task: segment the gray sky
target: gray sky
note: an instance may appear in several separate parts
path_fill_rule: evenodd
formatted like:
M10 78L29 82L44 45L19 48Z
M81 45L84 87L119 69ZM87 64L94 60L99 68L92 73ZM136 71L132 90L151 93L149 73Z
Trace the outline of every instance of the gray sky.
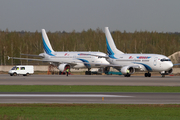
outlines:
M111 31L117 30L131 32L138 31L142 30L162 32L180 32L180 0L0 0L0 29L3 30L9 29L9 31L20 31L22 30L34 32L37 30L40 31L43 27L47 31L55 32L56 31L64 31L71 32L74 30L78 32L85 30L91 29L96 30L98 27L104 31L104 27L109 27Z

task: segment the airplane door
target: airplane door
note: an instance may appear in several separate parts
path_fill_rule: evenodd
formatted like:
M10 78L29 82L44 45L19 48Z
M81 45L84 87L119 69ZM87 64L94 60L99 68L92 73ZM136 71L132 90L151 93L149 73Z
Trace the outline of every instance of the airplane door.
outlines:
M154 60L154 66L158 65L157 64L157 57L155 57Z

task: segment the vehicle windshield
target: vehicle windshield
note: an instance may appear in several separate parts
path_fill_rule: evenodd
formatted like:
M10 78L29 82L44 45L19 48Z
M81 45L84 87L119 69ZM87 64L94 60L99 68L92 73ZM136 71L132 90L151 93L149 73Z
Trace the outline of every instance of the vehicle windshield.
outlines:
M16 70L16 67L14 67L10 70Z
M166 59L164 58L160 60L161 62L166 61L172 61L170 59Z

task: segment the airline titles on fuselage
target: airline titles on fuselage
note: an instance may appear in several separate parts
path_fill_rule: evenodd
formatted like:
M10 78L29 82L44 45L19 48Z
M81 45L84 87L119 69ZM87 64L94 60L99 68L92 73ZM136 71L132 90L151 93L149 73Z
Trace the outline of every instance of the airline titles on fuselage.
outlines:
M139 56L136 58L141 59L150 59L152 57L148 56Z

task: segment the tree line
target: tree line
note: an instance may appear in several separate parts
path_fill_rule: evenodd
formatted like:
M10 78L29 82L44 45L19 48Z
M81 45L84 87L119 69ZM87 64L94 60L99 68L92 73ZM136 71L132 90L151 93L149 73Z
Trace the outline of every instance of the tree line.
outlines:
M163 33L143 31L135 31L134 33L130 33L125 31L121 32L122 31L113 31L111 34L118 49L125 53L149 53L162 54L168 56L175 52L180 51L180 33ZM0 65L8 65L25 64L29 64L29 62L32 64L44 64L40 62L35 62L16 60L8 60L7 56L16 57L27 57L19 55L22 53L27 54L38 54L43 52L42 36L40 32L37 31L32 33L33 32L21 31L22 32L13 31L9 32L8 29L4 31L0 31ZM65 32L58 31L53 33L49 31L47 33L48 36L53 49L56 51L99 51L107 53L106 42L105 34L101 29L97 28L96 30L88 29L90 30L79 32L73 31L69 33Z

